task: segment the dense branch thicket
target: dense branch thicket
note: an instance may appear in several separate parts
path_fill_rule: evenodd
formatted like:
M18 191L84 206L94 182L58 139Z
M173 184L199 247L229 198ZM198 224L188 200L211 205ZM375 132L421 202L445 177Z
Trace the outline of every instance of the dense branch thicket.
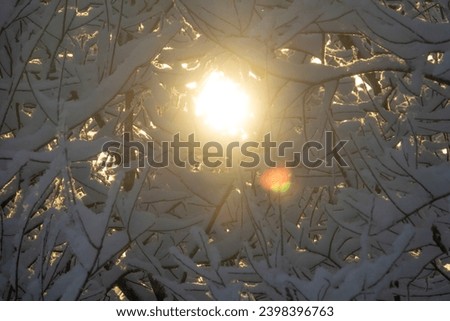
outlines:
M114 1L54 0L46 1L5 1L0 12L0 293L3 300L150 300L154 299L309 300L339 299L376 300L450 299L450 212L450 105L450 10L448 1L328 0L120 0ZM310 140L322 141L326 131L332 131L338 139L349 140L342 153L349 167L294 168L290 192L281 194L266 191L258 184L265 166L253 169L231 168L138 168L136 154L131 168L104 165L115 161L100 151L107 140L121 140L122 133L129 132L133 140L161 143L176 134L198 133L204 140L208 135L194 116L193 98L196 93L185 84L199 81L215 68L240 81L255 98L253 104L258 111L250 138L260 141L268 131L276 141L292 141L299 145Z

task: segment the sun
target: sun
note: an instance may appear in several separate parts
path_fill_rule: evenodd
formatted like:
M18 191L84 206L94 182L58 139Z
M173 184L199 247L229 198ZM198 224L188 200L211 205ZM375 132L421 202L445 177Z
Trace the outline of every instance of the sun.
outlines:
M248 135L245 128L252 116L250 109L250 98L242 87L236 82L225 76L223 72L218 71L214 71L206 78L195 100L196 106L196 116L201 118L209 128L224 135L244 138Z

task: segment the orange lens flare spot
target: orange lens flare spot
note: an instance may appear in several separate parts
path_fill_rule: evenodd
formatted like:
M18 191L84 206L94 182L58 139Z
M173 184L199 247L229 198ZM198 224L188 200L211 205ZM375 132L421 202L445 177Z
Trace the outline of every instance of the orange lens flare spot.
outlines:
M285 193L290 189L291 185L291 171L286 168L270 168L264 172L260 179L260 183L263 188L267 190L270 190L277 193Z

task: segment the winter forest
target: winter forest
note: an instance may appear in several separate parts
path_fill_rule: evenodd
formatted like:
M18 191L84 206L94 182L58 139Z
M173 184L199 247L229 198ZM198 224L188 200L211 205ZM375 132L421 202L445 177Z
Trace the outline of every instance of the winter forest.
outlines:
M2 1L0 14L0 298L4 300L450 300L450 3L445 0L54 0ZM327 132L334 137L333 146L345 141L339 152L343 161L321 166L282 166L295 149L289 149L272 168L264 163L248 168L235 164L210 167L203 162L202 149L179 157L194 160L184 165L149 166L148 159L161 160L167 153L162 147L176 136L185 141L192 133L201 144L212 141L225 146L231 142L262 141L268 132L276 143L291 142L300 147L307 142L323 142ZM315 145L307 155L312 162L328 156ZM113 140L124 144L112 152L103 147ZM259 146L252 153L264 153Z

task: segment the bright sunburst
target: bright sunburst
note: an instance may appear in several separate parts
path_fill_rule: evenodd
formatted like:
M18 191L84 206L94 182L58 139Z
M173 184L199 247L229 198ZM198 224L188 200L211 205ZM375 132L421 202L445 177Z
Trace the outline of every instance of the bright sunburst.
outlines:
M223 72L214 71L208 76L200 90L196 100L196 115L204 120L205 124L212 129L229 136L239 136L244 139L247 135L244 128L251 115L249 108L250 102L249 96L245 92L236 82L225 76Z

